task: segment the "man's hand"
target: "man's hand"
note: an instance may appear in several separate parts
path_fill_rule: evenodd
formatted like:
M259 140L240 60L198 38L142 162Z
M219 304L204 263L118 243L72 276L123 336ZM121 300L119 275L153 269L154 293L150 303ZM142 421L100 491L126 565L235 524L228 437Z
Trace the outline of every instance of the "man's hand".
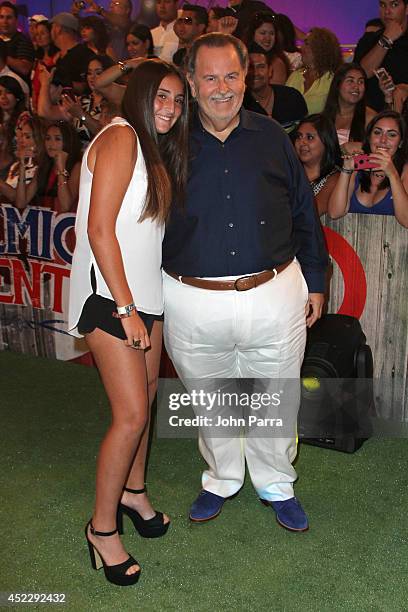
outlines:
M306 323L307 327L311 327L322 315L322 310L324 302L324 294L320 293L309 293L309 298L307 303L305 307Z

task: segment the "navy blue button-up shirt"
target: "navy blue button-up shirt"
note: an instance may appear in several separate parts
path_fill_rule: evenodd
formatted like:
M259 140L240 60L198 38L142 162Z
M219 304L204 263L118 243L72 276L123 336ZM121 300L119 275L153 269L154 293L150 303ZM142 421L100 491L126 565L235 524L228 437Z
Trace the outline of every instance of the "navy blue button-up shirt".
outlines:
M163 244L163 266L165 270L184 276L209 277L244 275L270 269L296 256L299 260L310 292L323 292L327 255L320 223L315 209L312 192L302 167L286 134L277 123L269 118L241 109L239 124L223 143L204 129L196 116L191 135L190 148L191 167L184 209L173 208Z

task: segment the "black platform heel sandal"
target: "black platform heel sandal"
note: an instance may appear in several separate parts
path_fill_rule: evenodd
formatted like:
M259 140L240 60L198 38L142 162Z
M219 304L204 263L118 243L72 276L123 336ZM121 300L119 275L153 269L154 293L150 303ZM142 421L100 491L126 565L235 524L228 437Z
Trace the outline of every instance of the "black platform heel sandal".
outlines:
M137 561L131 556L124 562L113 566L108 566L95 546L89 539L88 534L88 526L92 535L101 536L110 536L116 534L119 529L109 532L101 532L95 530L92 524L92 520L90 520L85 528L85 534L88 545L92 568L98 570L103 567L106 579L113 584L121 586L128 586L137 583L140 576L141 570L131 575L126 574L126 572L132 565L139 565Z
M123 534L123 514L127 515L133 523L134 527L138 531L139 535L145 538L155 538L165 535L171 522L164 523L163 513L156 511L155 516L146 520L135 510L121 503L118 505L117 518L117 522L119 534ZM136 490L125 487L124 491L134 494L141 494L146 492L146 488Z

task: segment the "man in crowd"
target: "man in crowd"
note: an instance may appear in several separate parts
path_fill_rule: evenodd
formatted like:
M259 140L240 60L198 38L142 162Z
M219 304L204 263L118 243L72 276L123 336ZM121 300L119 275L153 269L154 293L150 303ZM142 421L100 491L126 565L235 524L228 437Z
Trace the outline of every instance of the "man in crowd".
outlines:
M74 0L71 8L71 12L78 17L82 9L87 13L95 13L104 18L110 37L110 44L114 51L117 59L123 59L127 57L126 41L126 37L131 25L131 18L133 7L131 0L111 0L107 10L94 0Z
M379 86L375 71L382 67L389 73L397 87L403 90L408 87L408 37L407 26L408 0L380 0L379 4L381 20L384 26L377 31L365 33L358 43L356 48L354 60L360 63L365 70L368 78L367 95L367 103L376 110L380 112L384 107L384 96Z
M175 23L174 30L179 40L178 50L173 56L173 63L180 67L184 65L185 58L194 40L205 32L208 24L208 15L206 10L203 6L195 5L185 4Z
M29 97L30 93L28 84L18 74L11 70L7 64L7 50L6 43L0 39L0 77L5 76L12 77L17 80L24 93L26 97L27 102L29 101Z
M248 60L246 47L235 37L217 32L199 37L190 48L187 76L197 108L191 135L191 164L185 204L173 212L165 237L163 255L165 306L165 346L186 388L198 379L211 385L214 379L262 379L267 387L279 379L299 379L306 338L306 325L310 326L321 316L327 255L309 184L287 136L277 123L265 117L242 109ZM296 473L291 464L297 452L295 436L285 438L248 436L244 439L225 433L223 438L205 435L201 429L199 447L208 466L202 477L203 489L191 507L190 519L198 523L218 516L226 499L237 493L243 485L246 459L252 482L260 498L273 508L281 525L295 532L308 529L308 518L292 491ZM297 392L292 413L297 411L299 396Z
M82 94L85 87L85 83L83 77L90 59L96 55L84 44L79 43L79 21L75 16L70 13L63 12L58 14L52 18L51 38L60 51L59 57L56 64L56 69L53 80L54 84L73 88L75 93Z
M7 60L7 64L10 69L18 74L26 80L28 80L33 66L35 52L31 41L23 34L17 31L17 24L18 16L16 6L10 2L5 1L0 4L0 37L6 44Z
M301 93L296 89L282 85L269 84L271 56L264 49L254 42L249 49L249 66L247 78L247 89L244 98L243 104L246 109L270 116L286 127L293 126L294 123L304 118L307 113L307 105Z
M156 0L156 14L160 21L159 25L151 30L154 47L154 54L164 61L171 62L174 54L177 50L179 41L174 29L175 22L177 17L177 0Z

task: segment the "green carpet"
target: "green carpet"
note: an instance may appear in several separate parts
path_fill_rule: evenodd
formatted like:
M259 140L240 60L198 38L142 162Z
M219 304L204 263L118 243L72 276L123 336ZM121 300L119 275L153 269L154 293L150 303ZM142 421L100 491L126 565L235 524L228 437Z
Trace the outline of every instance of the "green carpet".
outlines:
M172 517L172 526L166 537L151 541L140 538L126 521L125 546L142 563L142 576L136 587L118 588L106 582L102 573L91 570L83 529L92 509L95 459L99 443L110 417L107 404L96 370L70 364L0 352L1 410L2 417L1 532L0 591L66 593L66 606L32 605L30 609L57 609L79 611L145 611L212 612L228 610L319 611L408 611L408 556L406 518L408 503L406 440L370 440L354 456L302 445L297 465L299 480L295 490L309 515L311 527L308 533L292 534L277 526L272 511L259 503L248 478L238 497L226 503L219 519L204 525L190 525L186 517L189 506L200 487L200 472L203 466L194 440L153 439L149 471L149 492L156 507L166 511Z

